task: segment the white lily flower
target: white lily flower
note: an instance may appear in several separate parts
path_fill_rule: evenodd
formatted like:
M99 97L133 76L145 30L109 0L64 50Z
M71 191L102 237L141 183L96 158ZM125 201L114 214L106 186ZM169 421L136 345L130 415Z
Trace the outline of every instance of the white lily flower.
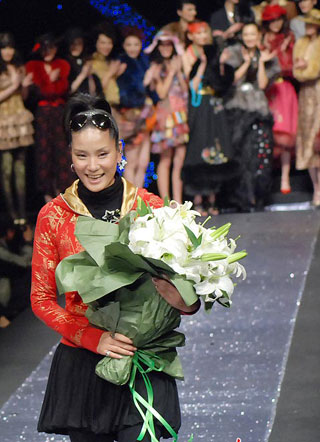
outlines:
M236 251L236 243L234 239L221 236L217 238L212 236L212 229L208 229L194 221L200 214L192 209L192 203L188 201L182 204L172 201L170 205L156 209L142 217L138 217L131 226L129 234L129 246L132 251L143 256L161 260L165 262L178 274L182 275L188 280L194 282L194 287L197 294L204 297L207 302L212 302L219 297L223 297L225 293L230 297L234 290L234 284L232 278L247 277L244 267L238 262L229 263L227 258L214 261L201 261L202 255L222 254L228 257Z

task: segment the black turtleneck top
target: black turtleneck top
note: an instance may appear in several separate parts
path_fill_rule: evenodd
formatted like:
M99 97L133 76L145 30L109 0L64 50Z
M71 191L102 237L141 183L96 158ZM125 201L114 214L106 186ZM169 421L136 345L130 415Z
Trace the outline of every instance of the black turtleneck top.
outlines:
M78 195L93 216L94 218L112 222L118 222L119 219L123 196L123 183L121 177L117 174L116 174L114 183L109 187L98 192L92 192L85 187L81 181L79 181L78 188Z

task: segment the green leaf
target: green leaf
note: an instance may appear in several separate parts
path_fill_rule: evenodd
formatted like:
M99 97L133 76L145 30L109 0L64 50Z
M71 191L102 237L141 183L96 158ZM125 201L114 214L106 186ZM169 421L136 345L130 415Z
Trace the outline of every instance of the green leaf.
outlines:
M183 276L178 274L174 274L174 275L170 277L171 282L174 284L187 306L188 306L192 305L197 302L198 298L198 296L195 291L193 282L189 281Z
M136 210L139 216L142 217L150 213L150 206L148 207L147 205L140 196L138 196L137 201L137 210Z
M196 248L201 245L202 239L202 234L197 238L194 233L193 233L191 229L184 225L184 227L188 235L188 236L194 247L195 248Z

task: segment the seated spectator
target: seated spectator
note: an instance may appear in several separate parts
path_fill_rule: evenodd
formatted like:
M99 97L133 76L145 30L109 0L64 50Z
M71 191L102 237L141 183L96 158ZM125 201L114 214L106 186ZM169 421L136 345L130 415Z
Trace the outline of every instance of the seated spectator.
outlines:
M32 246L33 232L29 225L25 226L23 231L15 226L9 217L4 217L0 219L0 327L4 327L8 326L13 318L29 304L30 280L30 270L32 254Z
M185 47L187 43L187 39L186 36L187 32L188 24L193 22L197 15L196 3L192 0L179 0L177 8L177 14L180 18L179 21L169 23L162 28L163 31L169 32L174 35L178 36L179 40L183 45Z
M317 2L317 0L304 0L300 1L295 1L298 6L301 13L298 17L293 18L290 23L290 28L293 32L295 36L295 40L297 40L301 38L305 35L306 31L306 23L300 19L303 17L307 14L316 6Z

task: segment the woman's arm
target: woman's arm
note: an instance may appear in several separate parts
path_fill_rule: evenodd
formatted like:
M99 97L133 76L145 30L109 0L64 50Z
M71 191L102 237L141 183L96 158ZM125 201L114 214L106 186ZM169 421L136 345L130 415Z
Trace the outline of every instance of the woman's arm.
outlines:
M261 90L265 90L268 85L269 81L266 70L265 63L273 59L276 55L275 51L271 52L267 51L269 50L263 50L265 51L261 51L259 59L258 70L258 85Z
M72 314L67 311L58 304L57 300L55 276L55 270L60 260L58 248L56 240L60 228L70 221L61 214L61 208L51 203L42 208L38 217L35 234L32 263L32 272L31 305L34 313L48 326L57 332L73 344L97 353L97 349L102 335L105 331L92 327L89 323L88 319L84 316L86 310L86 306L81 301L77 292L72 292L67 295L72 303L78 304L78 310L76 314ZM64 233L68 235L67 229Z
M251 59L252 59L247 49L243 46L241 48L241 53L243 61L243 62L235 71L234 78L234 82L235 84L245 76L249 68L251 63Z

